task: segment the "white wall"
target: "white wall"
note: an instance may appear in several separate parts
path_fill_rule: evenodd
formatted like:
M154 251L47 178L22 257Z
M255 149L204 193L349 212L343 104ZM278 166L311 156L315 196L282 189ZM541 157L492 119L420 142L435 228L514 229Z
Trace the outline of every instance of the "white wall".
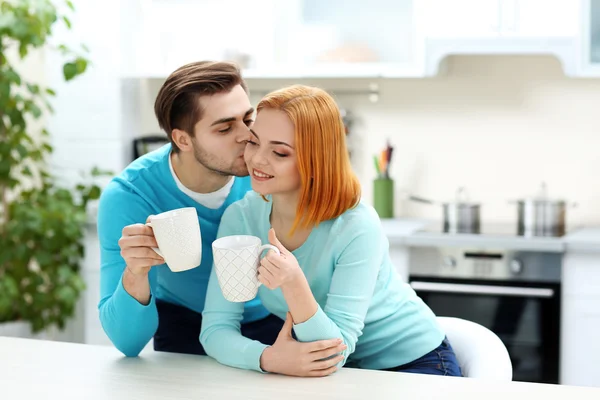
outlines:
M89 58L91 63L84 74L69 82L65 82L62 73L62 65L67 60L55 52L46 51L46 81L58 93L53 102L55 113L47 119L55 151L52 160L52 166L65 185L80 181L82 172L88 172L94 166L117 173L126 165L129 136L122 131L122 111L120 73L120 22L123 12L118 0L106 0L102 2L91 2L83 0L75 0L76 12L70 17L74 30L68 31L58 24L52 39L54 43L64 43L77 50L83 42L90 50ZM89 227L85 238L86 256L82 264L82 272L87 288L80 300L77 315L70 323L69 330L59 339L97 344L109 343L101 328L98 318L97 307L99 296L99 252L95 225Z
M62 65L67 60L55 52L47 52L47 69L48 81L58 94L53 103L56 113L50 118L48 128L51 133L55 147L53 162L55 169L69 182L78 179L81 170L89 171L92 166L118 171L124 166L123 137L120 124L121 109L119 76L120 72L120 54L119 50L120 38L118 1L113 0L97 2L75 1L76 12L71 16L73 28L70 32L58 25L52 40L56 43L64 43L77 50L82 43L91 49L88 57L91 62L86 73L69 82L65 82L62 73Z
M353 162L363 185L365 200L372 201L371 180L374 176L372 155L383 147L388 137L395 147L392 172L397 188L396 216L413 216L441 219L441 208L400 200L402 190L439 200L452 200L458 186L465 186L474 200L483 202L482 217L486 221L513 223L516 219L516 210L507 200L534 194L542 180L547 182L550 195L565 198L580 204L567 212L571 224L600 224L600 189L595 179L600 171L598 107L600 103L600 80L566 79L556 59L549 57L470 56L449 58L447 75L429 79L380 80L381 94L378 103L371 103L366 95L341 95L337 97L340 105L352 109L361 119L351 137L356 156ZM162 80L147 81L143 102L141 130L143 134L160 132L152 111L152 105ZM325 88L346 89L367 88L369 80L337 81L305 81ZM250 89L259 92L297 82L280 80L251 80ZM251 96L254 104L261 97Z

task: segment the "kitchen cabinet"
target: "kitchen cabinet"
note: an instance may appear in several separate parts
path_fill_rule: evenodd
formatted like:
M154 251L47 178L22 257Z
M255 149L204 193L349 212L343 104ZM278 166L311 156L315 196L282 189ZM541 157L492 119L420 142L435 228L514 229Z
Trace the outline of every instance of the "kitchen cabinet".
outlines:
M368 2L361 0L289 0L284 2L277 2L274 31L273 58L246 72L247 77L271 75L277 77L342 77L417 76L422 72L423 44L417 32L415 0L372 0Z
M498 36L500 28L500 0L455 0L451 1L439 0L424 0L422 7L422 12L424 25L423 29L426 36L443 38L454 37L475 37Z
M397 245L391 244L389 250L390 258L396 270L404 282L408 282L409 270L409 247L402 245Z
M450 55L553 55L559 60L566 75L573 76L578 75L578 51L581 2L576 0L558 0L550 2L541 0L456 0L451 2L442 0L423 0L421 14L424 28L422 33L426 42L425 76L437 75L444 65L444 59Z
M479 38L508 36L521 37L558 37L562 36L573 37L578 34L579 2L571 0L555 0L550 2L543 0L425 0L423 7L425 25L424 30L426 37L451 38Z
M579 33L579 21L581 10L581 3L576 0L555 0L551 1L543 0L505 0L508 6L503 14L508 21L507 28L517 35L523 37L576 37Z
M594 357L600 354L600 343L597 338L600 330L600 241L599 239L597 252L588 251L582 252L576 250L570 251L568 247L563 260L563 279L562 284L563 290L561 332L561 383L571 385L594 386L600 386L600 367Z
M256 0L252 2L242 2L234 0L155 0L151 1L133 0L127 6L127 22L123 22L124 28L129 33L127 47L121 51L126 76L163 78L179 66L191 61L206 59L227 59L237 61L243 68L245 78L405 77L422 75L424 43L417 30L417 0L325 0Z
M600 0L591 0L589 3L589 15L588 13L589 31L586 33L589 37L589 44L588 55L590 63L596 66L600 66Z
M566 76L600 75L600 0L372 0L368 2L361 0L256 0L252 2L241 2L237 0L130 0L121 9L121 68L123 77L163 79L180 66L193 60L235 60L242 66L246 79L281 78L340 78L419 77L437 75L447 55L472 55L531 54L552 55L559 59Z
M150 78L164 78L177 68L192 61L229 59L237 61L246 68L254 68L271 63L274 53L273 41L276 16L276 0L255 0L251 2L244 2L236 0L131 0L127 0L120 10L122 34L121 53L121 67L123 77Z
M600 77L600 0L582 0L581 25L580 60L581 61L580 76L596 77Z

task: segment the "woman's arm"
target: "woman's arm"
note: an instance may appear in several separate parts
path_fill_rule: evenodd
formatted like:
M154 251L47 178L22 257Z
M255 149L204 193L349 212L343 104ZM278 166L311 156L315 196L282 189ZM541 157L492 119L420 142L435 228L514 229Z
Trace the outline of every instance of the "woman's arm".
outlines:
M240 326L244 307L242 303L235 303L227 301L222 294L215 271L213 267L209 281L203 317L200 340L207 354L223 364L244 369L251 369L262 372L273 372L287 375L304 376L326 376L335 371L339 359L330 357L342 351L345 347L339 339L335 339L310 343L300 343L293 338L291 333L292 325L291 320L286 322L273 345L269 346L242 336ZM218 237L236 234L247 234L251 232L243 232L244 221L242 211L234 204L226 210L221 221Z
M244 369L251 369L262 372L260 365L260 358L262 353L268 346L257 341L246 338L241 333L240 326L243 315L244 303L236 303L227 301L222 294L215 271L214 266L209 281L203 316L200 340L207 354L221 363L231 366Z
M324 311L318 306L301 270L299 276L290 266L290 254L283 254L287 259L277 260L278 256L273 254L268 255L280 269L274 273L285 276L288 270L287 279L281 279L281 288L295 323L294 330L298 340L304 342L341 337L347 346L344 356L344 362L353 351L364 327L364 320L370 305L386 245L378 221L363 220L352 229L346 229L337 239L346 243L336 262Z
M202 313L202 322L200 340L207 354L223 364L244 369L250 369L262 372L260 365L260 357L267 345L245 337L241 333L241 322L243 317L244 307L244 302L231 302L225 299L222 293L215 270L215 266L213 264L208 285L204 309ZM237 204L233 203L223 214L217 236L219 238L239 234L249 234L245 230L244 215Z

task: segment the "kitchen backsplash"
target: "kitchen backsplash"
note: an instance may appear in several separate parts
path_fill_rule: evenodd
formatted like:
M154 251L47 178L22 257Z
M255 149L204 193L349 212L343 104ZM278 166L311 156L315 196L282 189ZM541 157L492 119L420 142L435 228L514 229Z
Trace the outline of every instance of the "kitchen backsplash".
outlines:
M516 208L509 200L535 194L541 182L546 181L550 195L578 203L576 207L568 210L569 225L600 225L600 187L596 179L600 174L600 136L599 129L600 79L566 79L557 60L551 57L531 56L461 56L448 59L446 74L435 78L379 81L379 100L373 103L365 94L339 94L338 101L341 106L352 110L358 120L348 140L353 149L353 163L363 185L365 201L371 202L374 171L372 155L383 147L388 137L395 147L391 173L396 183L396 215L441 219L441 207L410 203L402 198L408 193L443 201L452 200L459 185L466 188L471 200L482 202L482 221L516 222ZM159 132L153 113L152 105L161 80L148 81L146 103L142 105L142 132L149 134ZM254 105L267 90L296 82L287 80L267 81L251 80L250 85ZM370 80L327 81L304 81L326 88L366 88Z

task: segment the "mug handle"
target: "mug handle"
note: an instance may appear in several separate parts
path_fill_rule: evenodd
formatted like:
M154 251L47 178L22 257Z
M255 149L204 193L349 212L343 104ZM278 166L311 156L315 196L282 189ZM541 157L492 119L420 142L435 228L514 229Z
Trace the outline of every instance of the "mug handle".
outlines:
M162 253L159 249L160 248L156 248L152 247L152 251L153 249L158 255L164 259L164 255ZM153 228L151 222L147 222L146 225L147 226L151 227L152 228Z
M281 253L279 249L275 246L270 244L264 244L266 245L262 245L259 249L259 255L262 254L263 251L269 249L274 251L278 254L276 255L281 255Z
M262 245L259 249L259 258L262 253L265 250L269 249L274 251L278 254L276 255L281 255L281 253L279 249L275 246L270 244L264 244L266 245ZM259 286L262 286L262 284L260 281L258 282Z

